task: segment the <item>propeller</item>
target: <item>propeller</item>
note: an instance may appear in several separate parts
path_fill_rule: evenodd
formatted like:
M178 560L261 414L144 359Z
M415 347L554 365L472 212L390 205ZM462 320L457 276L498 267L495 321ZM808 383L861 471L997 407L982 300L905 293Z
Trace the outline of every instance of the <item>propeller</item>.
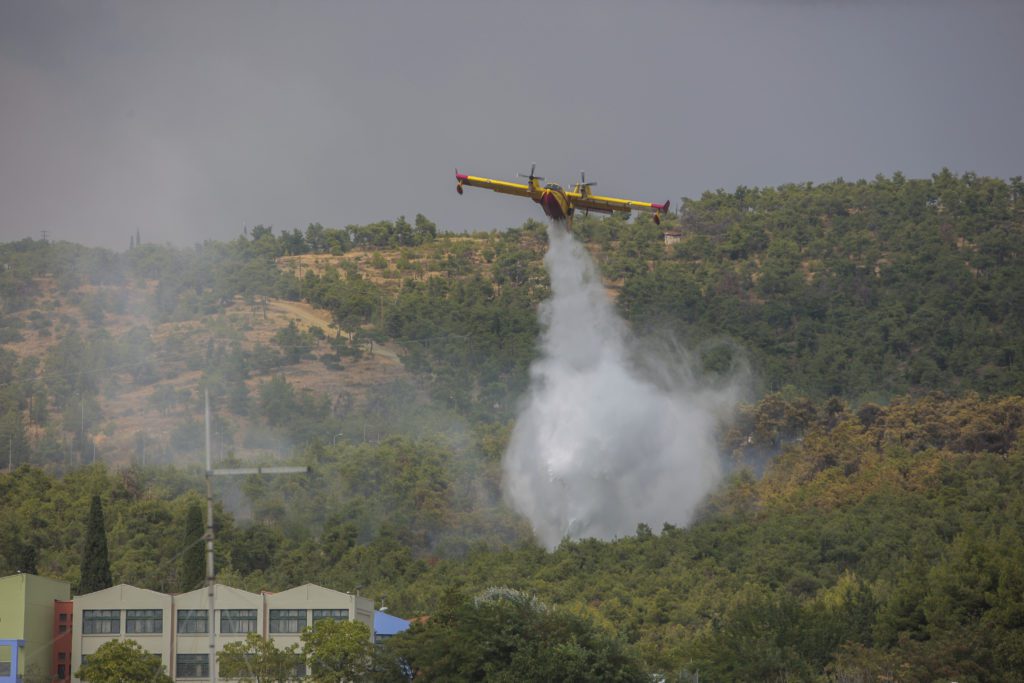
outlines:
M519 172L518 177L527 178L532 182L533 180L542 181L544 180L544 177L534 176L536 165L535 163L531 165L531 170L528 176Z
M580 180L579 187L593 187L597 185L597 181L586 182L585 177L585 172L581 170L580 175Z

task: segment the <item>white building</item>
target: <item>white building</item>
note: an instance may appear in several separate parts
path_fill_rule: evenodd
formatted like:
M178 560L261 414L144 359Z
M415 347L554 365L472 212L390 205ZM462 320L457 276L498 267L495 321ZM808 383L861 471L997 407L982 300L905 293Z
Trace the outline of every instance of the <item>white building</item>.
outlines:
M265 602L267 613L267 629L263 634L273 639L277 647L286 647L294 643L301 644L300 635L303 629L321 619L352 620L365 623L373 634L374 626L374 613L372 600L332 590L312 584L307 584L275 594L265 593Z
M74 673L83 660L93 653L106 641L118 639L134 639L146 650L160 656L162 663L170 670L172 659L172 632L171 625L172 596L162 593L122 584L113 587L73 598L72 668L74 681Z
M74 632L72 638L72 661L74 673L86 658L111 639L134 639L144 648L159 657L174 680L187 681L209 678L209 631L208 594L205 588L178 595L169 595L122 584L114 587L74 598ZM299 642L302 629L320 619L328 618L364 622L373 631L373 602L369 599L309 584L277 593L254 593L218 584L215 588L215 644L218 652L227 643L244 640L247 633L253 632L272 639L280 649Z

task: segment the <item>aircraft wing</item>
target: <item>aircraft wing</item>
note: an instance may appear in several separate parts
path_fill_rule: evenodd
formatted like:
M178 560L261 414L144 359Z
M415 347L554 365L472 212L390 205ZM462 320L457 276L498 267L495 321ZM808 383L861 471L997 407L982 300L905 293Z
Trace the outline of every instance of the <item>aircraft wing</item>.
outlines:
M530 187L527 185L462 174L456 172L456 178L460 187L463 185L488 189L501 193L527 197L531 196Z
M629 213L634 210L642 210L649 211L659 214L668 211L669 201L659 204L594 195L584 195L577 192L571 192L567 194L574 208L583 210L610 214L617 211Z

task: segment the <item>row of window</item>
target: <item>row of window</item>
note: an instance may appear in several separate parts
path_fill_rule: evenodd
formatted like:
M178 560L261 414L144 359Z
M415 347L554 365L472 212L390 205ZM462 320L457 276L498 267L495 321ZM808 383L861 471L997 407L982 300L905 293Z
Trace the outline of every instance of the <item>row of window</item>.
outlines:
M125 632L129 634L161 634L163 629L163 609L147 610L126 610ZM83 634L119 634L121 622L120 610L83 610ZM256 632L257 609L225 609L220 611L220 634L241 634ZM270 609L269 614L269 633L300 633L307 625L307 609ZM208 610L177 610L177 634L208 634ZM322 619L348 620L348 609L313 609L312 614L313 624Z

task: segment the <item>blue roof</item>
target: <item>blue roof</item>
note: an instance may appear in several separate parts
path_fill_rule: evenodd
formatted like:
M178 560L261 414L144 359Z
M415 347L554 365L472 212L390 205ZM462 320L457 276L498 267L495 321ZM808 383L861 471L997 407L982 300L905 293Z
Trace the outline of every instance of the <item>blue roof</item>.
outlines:
M391 636L404 631L410 627L410 622L408 621L380 611L375 611L374 616L374 627L375 635Z

